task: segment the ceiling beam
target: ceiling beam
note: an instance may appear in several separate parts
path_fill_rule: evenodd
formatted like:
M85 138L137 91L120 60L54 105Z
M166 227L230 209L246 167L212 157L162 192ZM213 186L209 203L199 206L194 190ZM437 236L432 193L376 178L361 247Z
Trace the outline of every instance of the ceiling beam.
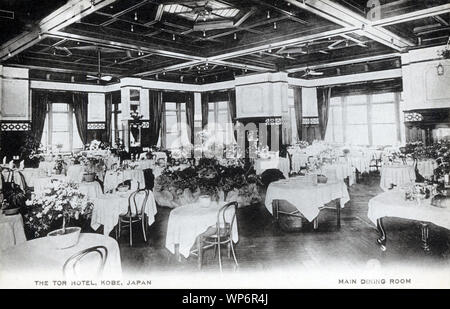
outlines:
M361 58L340 61L322 64L304 66L306 65L300 66L296 66L288 68L285 71L288 73L293 73L306 70L307 68L312 69L319 69L346 65L365 62L382 60L387 59L398 57L402 56L401 55L400 53L391 53L389 54L380 55L376 56L372 56Z
M0 47L0 60L4 60L21 52L37 43L45 37L46 33L53 31L58 31L71 24L78 21L82 18L102 8L115 2L117 0L99 0L97 4L93 5L90 0L70 0L70 1L40 21L34 29L30 31L22 33L22 34L7 42Z
M450 3L430 8L416 11L404 14L394 16L387 18L382 19L373 21L371 23L372 26L386 26L391 25L408 22L429 17L440 15L450 12Z
M371 21L360 15L341 5L331 1L319 0L303 0L303 2L296 0L285 0L285 1L302 9L313 13L343 27L354 27L358 29L358 32L370 39L394 49L400 51L404 50L405 48L415 46L415 44L407 39L401 37L381 27L377 27L373 26Z

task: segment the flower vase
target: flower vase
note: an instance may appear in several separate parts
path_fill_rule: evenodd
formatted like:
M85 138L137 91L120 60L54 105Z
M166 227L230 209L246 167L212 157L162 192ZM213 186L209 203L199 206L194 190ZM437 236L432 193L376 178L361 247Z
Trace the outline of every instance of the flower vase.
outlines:
M68 228L64 228L58 229L47 234L47 235L51 240L53 247L57 249L62 249L71 247L75 246L78 242L81 230L81 228L79 227L66 227Z

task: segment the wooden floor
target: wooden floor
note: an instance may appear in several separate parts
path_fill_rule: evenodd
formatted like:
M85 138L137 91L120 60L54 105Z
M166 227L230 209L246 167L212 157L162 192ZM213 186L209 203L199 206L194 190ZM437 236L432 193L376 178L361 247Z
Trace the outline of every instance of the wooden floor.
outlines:
M285 233L274 223L273 218L263 205L255 205L239 209L237 217L239 235L240 239L236 246L236 251L240 270L271 270L284 269L286 265L298 267L359 267L367 265L368 261L378 260L381 265L405 265L421 267L435 267L450 266L450 231L433 225L430 226L431 252L427 255L420 247L420 230L418 222L392 218L384 220L388 238L387 252L382 252L376 243L377 233L375 226L367 219L368 200L381 192L379 185L379 178L373 177L369 182L353 185L349 190L351 200L341 212L341 229L336 229L335 212L331 210L324 210L319 217L319 229L314 231L311 223L304 226L302 231L297 233ZM137 229L133 247L129 248L128 237L124 232L119 242L124 272L181 271L197 271L196 258L191 257L178 262L165 247L165 236L168 219L171 209L159 206L155 223L149 228L150 240L145 244ZM207 250L204 271L218 271L217 261L213 257L213 250ZM232 269L232 262L225 257L224 270Z

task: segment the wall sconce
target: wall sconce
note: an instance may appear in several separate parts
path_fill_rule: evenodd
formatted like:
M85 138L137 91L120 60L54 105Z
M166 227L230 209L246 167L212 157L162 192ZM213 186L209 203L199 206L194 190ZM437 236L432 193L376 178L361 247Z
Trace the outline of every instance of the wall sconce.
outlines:
M437 70L437 74L440 76L444 75L444 67L440 62L436 68Z

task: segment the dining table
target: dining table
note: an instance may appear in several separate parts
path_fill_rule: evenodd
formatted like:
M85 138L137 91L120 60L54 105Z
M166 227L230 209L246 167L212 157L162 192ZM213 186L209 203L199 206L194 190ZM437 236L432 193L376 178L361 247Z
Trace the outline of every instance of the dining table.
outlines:
M278 213L277 204L273 201L282 200L286 201L294 206L302 216L310 222L314 221L318 216L322 208L327 204L336 200L337 222L339 228L340 224L340 211L350 199L348 192L347 186L343 180L338 179L324 183L313 183L306 177L299 176L273 182L269 186L266 193L265 204L266 209L277 219Z
M6 215L0 212L0 249L3 250L10 247L26 242L26 236L25 236L23 219L21 214L10 215Z
M36 280L36 278L62 278L63 274L63 265L70 257L79 252L88 248L96 246L104 246L107 250L107 257L103 272L103 278L120 278L122 274L121 260L119 248L117 241L109 236L93 233L80 233L78 241L74 246L63 249L56 248L55 244L55 240L48 236L34 239L0 251L0 268L2 271L2 281L7 282L8 277L24 280ZM91 271L90 277L94 273Z
M143 188L145 186L145 182L144 173L142 169L127 169L115 171L111 170L106 172L103 185L104 185L104 192L108 192L108 191L116 189L119 184L127 180L133 180L139 183L140 188Z
M119 192L104 194L90 200L93 204L93 208L91 220L91 227L96 230L103 225L103 234L108 236L118 223L120 215L126 213L128 209L128 198L134 191L130 190L125 192ZM157 213L157 209L155 199L152 191L149 191L149 196L145 205L145 209L144 211L147 216L147 222L148 226L152 225L155 221L155 217ZM142 204L145 196L144 192L141 192L136 195L136 202L139 209ZM132 205L132 206L134 210L134 205Z
M258 175L262 174L265 170L272 169L279 169L287 179L289 177L290 167L290 162L288 158L280 157L276 156L278 157L266 158L257 158L255 161L254 167L257 175Z
M377 241L383 251L386 250L386 246L387 238L384 223L385 219L392 218L399 218L417 221L420 223L421 231L422 248L426 251L430 251L429 242L429 222L446 229L450 231L450 207L439 207L431 205L431 198L422 200L407 200L405 197L405 191L400 188L381 193L369 200L368 207L368 218L377 228L380 236Z
M56 175L57 174L49 176L39 177L38 177L34 179L34 193L38 194L42 194L45 190L51 186L53 182L62 182L66 181L66 176L62 174Z
M208 228L216 225L217 221L218 212L221 207L225 205L225 202L215 202L213 201L206 205L197 202L189 204L174 209L170 212L167 228L165 247L173 254L175 254L176 259L179 260L181 255L186 258L189 256L191 248L195 245L197 237L201 234L207 231ZM232 239L235 243L239 240L237 224L235 223L232 228ZM226 222L230 222L235 213L234 208L230 208L225 213Z
M415 168L413 165L403 164L386 164L381 167L380 174L380 186L383 191L386 191L390 189L394 186L398 187L406 184L415 182L416 179Z

